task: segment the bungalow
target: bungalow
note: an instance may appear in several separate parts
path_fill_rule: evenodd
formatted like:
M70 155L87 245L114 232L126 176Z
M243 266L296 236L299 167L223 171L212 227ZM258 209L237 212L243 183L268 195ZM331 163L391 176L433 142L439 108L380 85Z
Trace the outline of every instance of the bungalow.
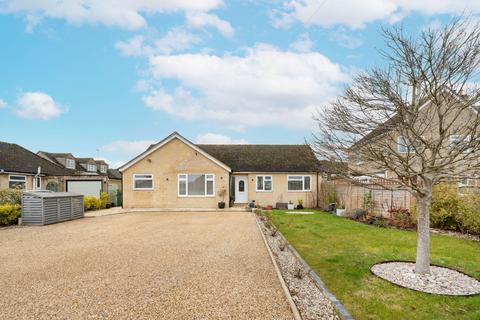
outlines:
M163 140L151 146L145 151L119 168L123 178L123 207L131 208L215 208L221 200L228 204L242 206L254 201L263 206L291 202L297 204L301 200L306 207L317 207L317 193L320 176L318 162L309 145L206 145L194 144L176 132L174 132Z

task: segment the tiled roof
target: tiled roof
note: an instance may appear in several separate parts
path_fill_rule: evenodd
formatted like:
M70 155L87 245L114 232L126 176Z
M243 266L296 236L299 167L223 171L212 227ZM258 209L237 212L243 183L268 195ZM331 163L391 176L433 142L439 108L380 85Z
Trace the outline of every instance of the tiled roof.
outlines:
M35 174L37 173L37 169L40 165L42 174L53 175L70 175L73 171L51 162L20 146L12 143L0 142L0 170L8 172L28 173Z
M206 145L196 145L215 158L229 166L235 172L315 172L319 171L319 163L312 150L308 145L256 145L252 144L244 145Z

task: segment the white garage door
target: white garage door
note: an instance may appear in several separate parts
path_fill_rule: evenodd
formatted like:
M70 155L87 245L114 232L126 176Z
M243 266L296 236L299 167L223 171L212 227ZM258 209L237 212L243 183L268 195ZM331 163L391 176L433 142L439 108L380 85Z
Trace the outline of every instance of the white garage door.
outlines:
M69 192L73 192L84 195L85 196L94 196L98 198L100 197L102 188L102 181L98 180L99 181L67 181L67 191Z

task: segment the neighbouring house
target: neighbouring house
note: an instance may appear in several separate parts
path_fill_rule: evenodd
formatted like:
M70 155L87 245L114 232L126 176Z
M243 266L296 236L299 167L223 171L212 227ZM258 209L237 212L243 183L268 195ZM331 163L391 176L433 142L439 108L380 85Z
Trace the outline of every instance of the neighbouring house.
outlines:
M62 177L73 174L73 170L66 169L47 160L24 148L16 144L0 142L0 189L11 188L19 188L27 190L33 190L48 189L61 191L61 181Z
M79 158L70 153L55 153L43 151L38 151L37 155L50 162L67 170L69 174L62 177L62 187L60 191L74 192L82 194L86 196L91 196L100 197L102 192L108 192L111 199L115 198L114 203L118 204L117 195L121 190L121 176L117 170L112 170L104 160L96 160L92 158Z
M320 178L318 161L309 145L206 145L194 144L175 131L163 140L151 146L145 151L119 168L123 178L123 207L128 208L216 208L219 201L224 201L228 204L243 206L253 201L258 204L264 206L291 202L297 204L301 199L306 207L317 207L317 192ZM225 194L220 196L222 190Z

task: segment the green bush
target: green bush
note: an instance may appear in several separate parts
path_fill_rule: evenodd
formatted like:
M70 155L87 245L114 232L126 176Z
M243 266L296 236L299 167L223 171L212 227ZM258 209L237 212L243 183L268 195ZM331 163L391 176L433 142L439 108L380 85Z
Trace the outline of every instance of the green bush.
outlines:
M0 190L0 205L7 204L21 204L22 189L10 188L9 188L7 189Z
M18 223L18 219L21 215L21 206L17 204L4 204L0 205L0 225L7 225L16 224Z
M108 193L104 192L101 193L100 203L100 207L101 209L105 209L107 206L108 200L109 198Z
M460 230L457 217L463 206L463 200L458 192L458 188L451 184L442 183L434 186L430 208L430 222L433 227L449 230Z
M96 210L100 209L101 205L100 200L96 197L90 196L92 197L86 196L84 198L84 210L87 211Z
M472 194L463 197L463 204L461 209L457 215L457 221L459 228L462 232L467 233L480 234L480 195L476 194Z

